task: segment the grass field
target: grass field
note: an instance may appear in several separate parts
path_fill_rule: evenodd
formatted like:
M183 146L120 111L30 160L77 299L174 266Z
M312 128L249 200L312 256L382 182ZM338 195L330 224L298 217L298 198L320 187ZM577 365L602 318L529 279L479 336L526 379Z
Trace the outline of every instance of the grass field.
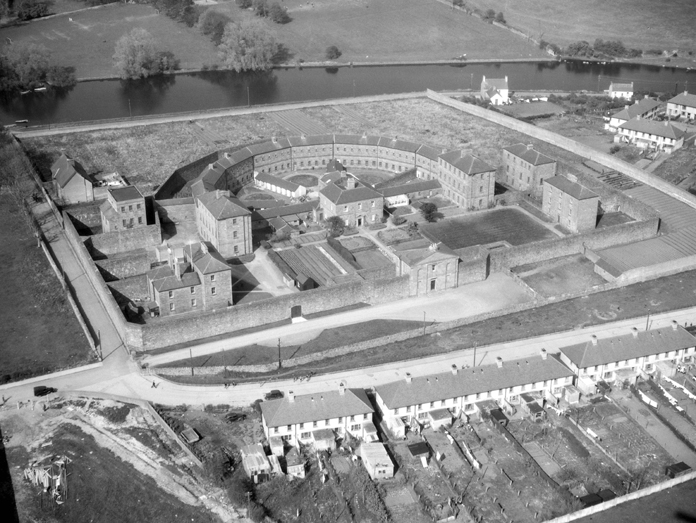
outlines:
M549 102L533 102L529 103L518 103L500 108L505 113L515 117L538 117L550 115L562 114L566 111L562 106Z
M468 0L467 4L478 7L484 11L489 8L503 12L508 23L537 39L543 39L563 47L570 43L585 40L591 43L598 38L605 40L622 40L626 46L642 49L696 50L696 34L693 29L693 22L696 17L696 4L691 0L615 0L608 2L601 0L587 0L580 2L573 0L559 0L552 2L541 0Z
M42 44L49 48L59 63L76 67L77 78L113 76L112 59L116 42L121 36L136 27L144 28L153 35L162 49L172 51L179 60L182 68L199 68L204 64L218 63L216 48L208 38L200 34L197 28L190 28L163 15L158 15L153 7L142 5L115 3L95 9L71 14L0 29L0 41L10 38L14 42L29 42Z
M514 268L513 272L517 273L527 285L543 296L548 297L569 293L579 292L592 286L606 283L604 279L594 272L594 263L581 255L551 260L537 264L532 267Z
M556 237L552 232L518 209L506 208L483 213L475 213L471 215L447 219L437 223L421 225L420 229L422 233L443 243L452 249L458 249L478 245L483 245L503 240L515 246Z
M36 241L8 196L0 195L0 256L3 261L3 298L0 302L0 376L9 375L14 379L19 379L77 365L91 361L87 340L61 287L42 250L37 248Z

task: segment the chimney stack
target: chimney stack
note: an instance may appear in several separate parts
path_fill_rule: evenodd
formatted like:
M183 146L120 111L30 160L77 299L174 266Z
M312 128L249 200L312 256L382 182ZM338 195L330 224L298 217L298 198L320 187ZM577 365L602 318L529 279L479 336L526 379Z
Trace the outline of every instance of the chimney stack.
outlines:
M346 178L346 188L349 189L354 189L355 187L355 180L352 176L348 175Z
M411 383L412 379L412 378L411 374L407 372L405 376L405 379L407 383Z
M505 79L506 84L508 81L508 77L506 74Z
M546 360L547 358L547 352L545 348L542 348L540 351L541 356L542 360Z
M457 364L452 364L451 369L451 371L453 375L457 375L458 373L458 369L456 365Z
M634 327L633 329L632 327L632 332L633 338L638 338L638 329Z
M673 320L671 324L672 325L672 329L675 331L677 330L678 324L676 320Z
M532 150L533 148L533 144L529 143L531 144L527 144L527 150Z
M290 403L294 403L295 399L294 391L289 391L288 394L288 400Z
M345 384L342 382L340 382L339 387L339 393L341 396L345 395Z
M496 359L496 361L498 368L502 368L503 364L503 360L499 355Z
M174 266L174 273L177 280L181 281L181 264L177 261L175 261Z
M596 335L592 335L591 337L591 341L593 346L597 346L598 340Z

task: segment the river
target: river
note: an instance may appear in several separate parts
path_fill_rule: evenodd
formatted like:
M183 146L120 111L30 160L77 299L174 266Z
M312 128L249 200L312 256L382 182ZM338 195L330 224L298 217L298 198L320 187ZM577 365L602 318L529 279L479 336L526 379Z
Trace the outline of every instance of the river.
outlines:
M668 91L673 92L687 90L689 79L696 88L696 71L664 67L629 64L567 62L463 64L459 66L433 65L287 69L277 69L261 74L243 74L215 71L165 76L136 81L107 80L82 82L66 92L52 88L43 93L32 93L0 101L0 123L7 124L19 120L29 120L30 125L48 124L171 113L251 105L318 100L356 96L435 90L479 89L483 75L494 78L508 76L510 90L601 90L609 88L609 82L634 82L635 90Z

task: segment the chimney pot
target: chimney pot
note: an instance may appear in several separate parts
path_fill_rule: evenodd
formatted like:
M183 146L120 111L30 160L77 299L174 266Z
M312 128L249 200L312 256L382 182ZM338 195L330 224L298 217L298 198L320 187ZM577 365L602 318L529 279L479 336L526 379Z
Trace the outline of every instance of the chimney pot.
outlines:
M503 360L499 355L496 359L496 361L498 368L502 368L503 364Z
M288 394L288 398L289 402L294 402L295 400L295 398L294 391L289 391Z
M405 379L407 383L411 383L412 379L412 378L411 374L407 372L405 376Z
M541 356L542 360L546 360L547 358L547 352L545 348L542 348L540 351Z
M673 320L671 326L672 324L672 328L675 332L677 330L678 324L676 320Z
M598 342L596 334L591 336L592 345L595 346L596 346Z
M632 334L634 338L638 338L638 329L634 327L633 329L632 327Z
M451 369L453 375L457 375L458 373L458 369L456 365L457 364L452 364Z
M340 395L344 395L345 393L345 385L342 381L339 385L339 393Z

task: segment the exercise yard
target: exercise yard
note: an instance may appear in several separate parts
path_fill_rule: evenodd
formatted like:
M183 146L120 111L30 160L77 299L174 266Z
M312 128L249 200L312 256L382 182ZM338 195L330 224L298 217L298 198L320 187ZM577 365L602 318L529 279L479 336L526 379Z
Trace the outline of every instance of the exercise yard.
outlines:
M566 294L572 294L584 291L592 287L606 283L604 279L594 272L594 264L582 255L577 255L559 258L513 268L512 272L516 274L533 290L546 297L558 296Z
M441 242L451 249L458 249L478 245L486 245L496 242L505 241L514 246L554 238L556 235L522 210L515 208L504 208L486 212L479 212L445 220L437 223L420 226L420 232L431 241Z

